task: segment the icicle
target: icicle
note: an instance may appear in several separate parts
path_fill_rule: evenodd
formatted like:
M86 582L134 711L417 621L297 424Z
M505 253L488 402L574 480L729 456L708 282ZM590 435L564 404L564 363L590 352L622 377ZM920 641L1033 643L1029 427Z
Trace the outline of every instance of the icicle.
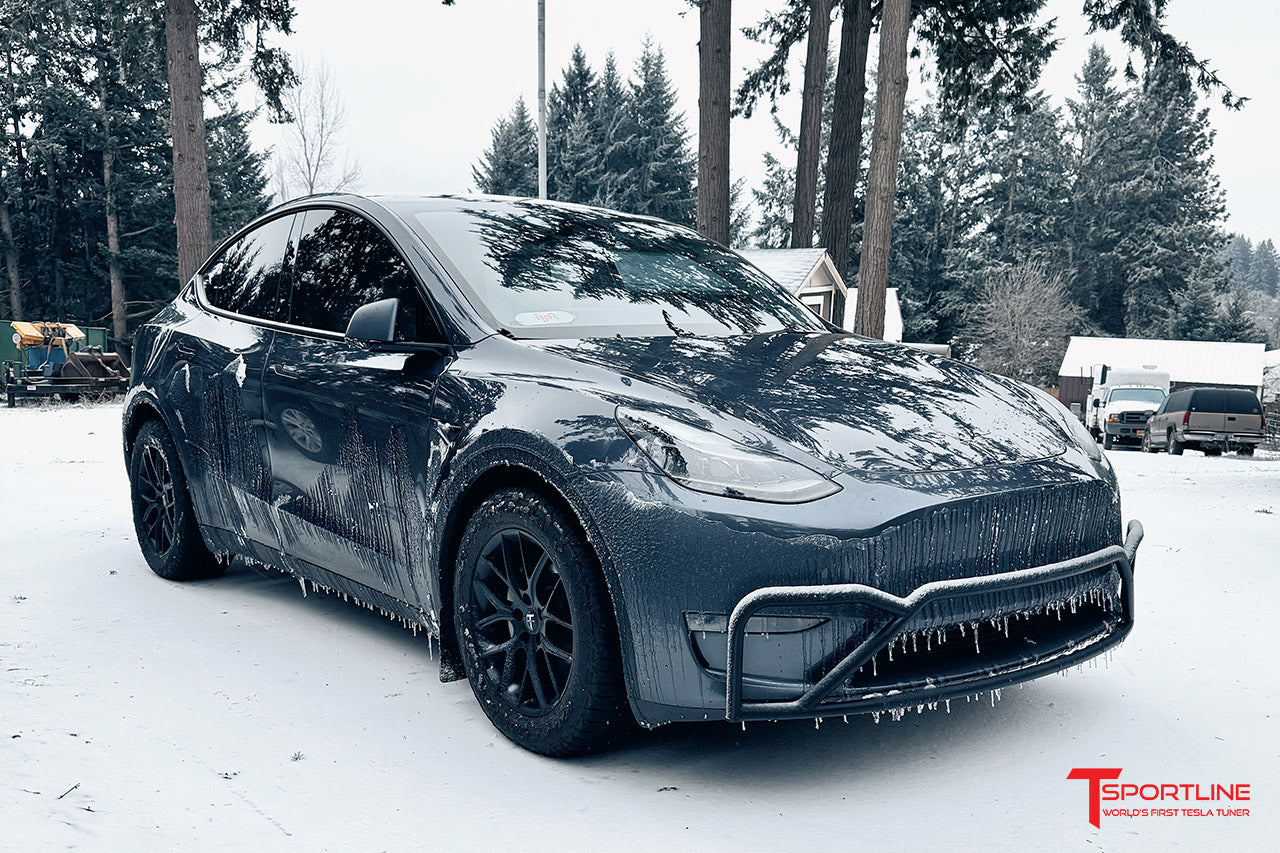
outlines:
M951 700L949 699L944 700L945 704L946 714L950 714L950 710Z
M307 595L307 590L305 580L299 577L298 579L304 599Z

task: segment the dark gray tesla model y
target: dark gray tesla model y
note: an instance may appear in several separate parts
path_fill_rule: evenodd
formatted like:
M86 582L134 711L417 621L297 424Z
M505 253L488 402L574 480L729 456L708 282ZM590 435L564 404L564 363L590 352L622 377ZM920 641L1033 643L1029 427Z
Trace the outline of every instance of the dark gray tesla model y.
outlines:
M138 331L123 427L137 531L144 557L159 576L175 580L217 576L235 556L271 565L316 588L339 592L440 637L443 679L466 677L491 721L511 740L544 754L571 755L606 744L632 726L707 719L781 719L917 708L1058 671L1116 646L1132 628L1133 562L1142 528L1134 521L1124 537L1116 478L1097 445L1065 408L1041 392L961 363L833 329L741 257L677 225L608 211L520 199L330 196L303 199L275 209L226 241L173 302Z

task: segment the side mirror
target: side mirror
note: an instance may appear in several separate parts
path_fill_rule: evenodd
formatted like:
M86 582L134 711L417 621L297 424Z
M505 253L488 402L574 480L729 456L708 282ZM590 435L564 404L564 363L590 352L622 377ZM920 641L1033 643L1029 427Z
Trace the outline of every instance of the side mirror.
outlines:
M396 324L400 303L399 298L388 298L363 305L354 312L349 322L345 335L346 339L369 343L391 343L395 342Z
M1094 398L1092 404L1093 408L1099 408L1101 404L1100 399ZM354 316L353 321L354 323ZM370 306L365 306L368 307Z

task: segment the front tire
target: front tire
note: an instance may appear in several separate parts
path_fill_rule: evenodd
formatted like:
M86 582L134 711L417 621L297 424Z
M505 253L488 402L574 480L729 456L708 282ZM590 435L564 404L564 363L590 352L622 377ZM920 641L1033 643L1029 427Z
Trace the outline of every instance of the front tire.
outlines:
M1103 436L1103 446L1105 450L1111 450L1114 442L1114 438L1112 434L1108 433Z
M160 420L149 420L139 431L132 449L129 468L134 524L141 551L154 573L163 578L178 581L213 578L223 574L226 568L206 547L201 537L190 499L187 484L173 440Z
M482 502L468 521L459 547L454 586L455 617L458 645L472 690L492 724L515 744L547 756L574 756L605 746L629 729L631 722L622 675L618 633L596 558L579 532L559 510L531 491L514 488L501 490Z

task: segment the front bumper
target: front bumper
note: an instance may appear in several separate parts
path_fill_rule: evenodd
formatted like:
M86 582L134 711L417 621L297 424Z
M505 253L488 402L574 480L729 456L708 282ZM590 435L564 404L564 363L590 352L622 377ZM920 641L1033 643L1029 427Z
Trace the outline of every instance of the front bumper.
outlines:
M1105 433L1115 438L1140 441L1146 430L1146 422L1139 422L1131 423L1107 421L1104 428Z
M1073 559L995 575L931 582L900 598L862 583L761 588L742 597L729 616L725 716L729 721L817 717L928 705L956 697L995 689L1055 672L1093 657L1122 642L1133 626L1133 565L1144 530L1138 521L1131 521L1123 546L1110 546ZM799 608L809 615L825 610L869 612L869 634L822 665L822 674L791 701L744 700L744 658L749 621L764 609ZM946 648L946 625L938 623L937 614L958 612L955 604L985 599L1015 601L1030 591L1030 600L1041 602L1037 609L985 613L987 624L969 621L974 653ZM1076 591L1069 600L1046 599L1042 591L1064 583ZM887 650L887 671L882 677L876 658ZM927 652L919 653L920 633L926 632ZM1071 617L1064 628L1060 617L1069 608ZM900 643L902 648L895 668L893 651ZM982 642L988 643L988 657L981 655ZM953 625L963 633L963 621ZM1002 624L1005 643L999 642Z

